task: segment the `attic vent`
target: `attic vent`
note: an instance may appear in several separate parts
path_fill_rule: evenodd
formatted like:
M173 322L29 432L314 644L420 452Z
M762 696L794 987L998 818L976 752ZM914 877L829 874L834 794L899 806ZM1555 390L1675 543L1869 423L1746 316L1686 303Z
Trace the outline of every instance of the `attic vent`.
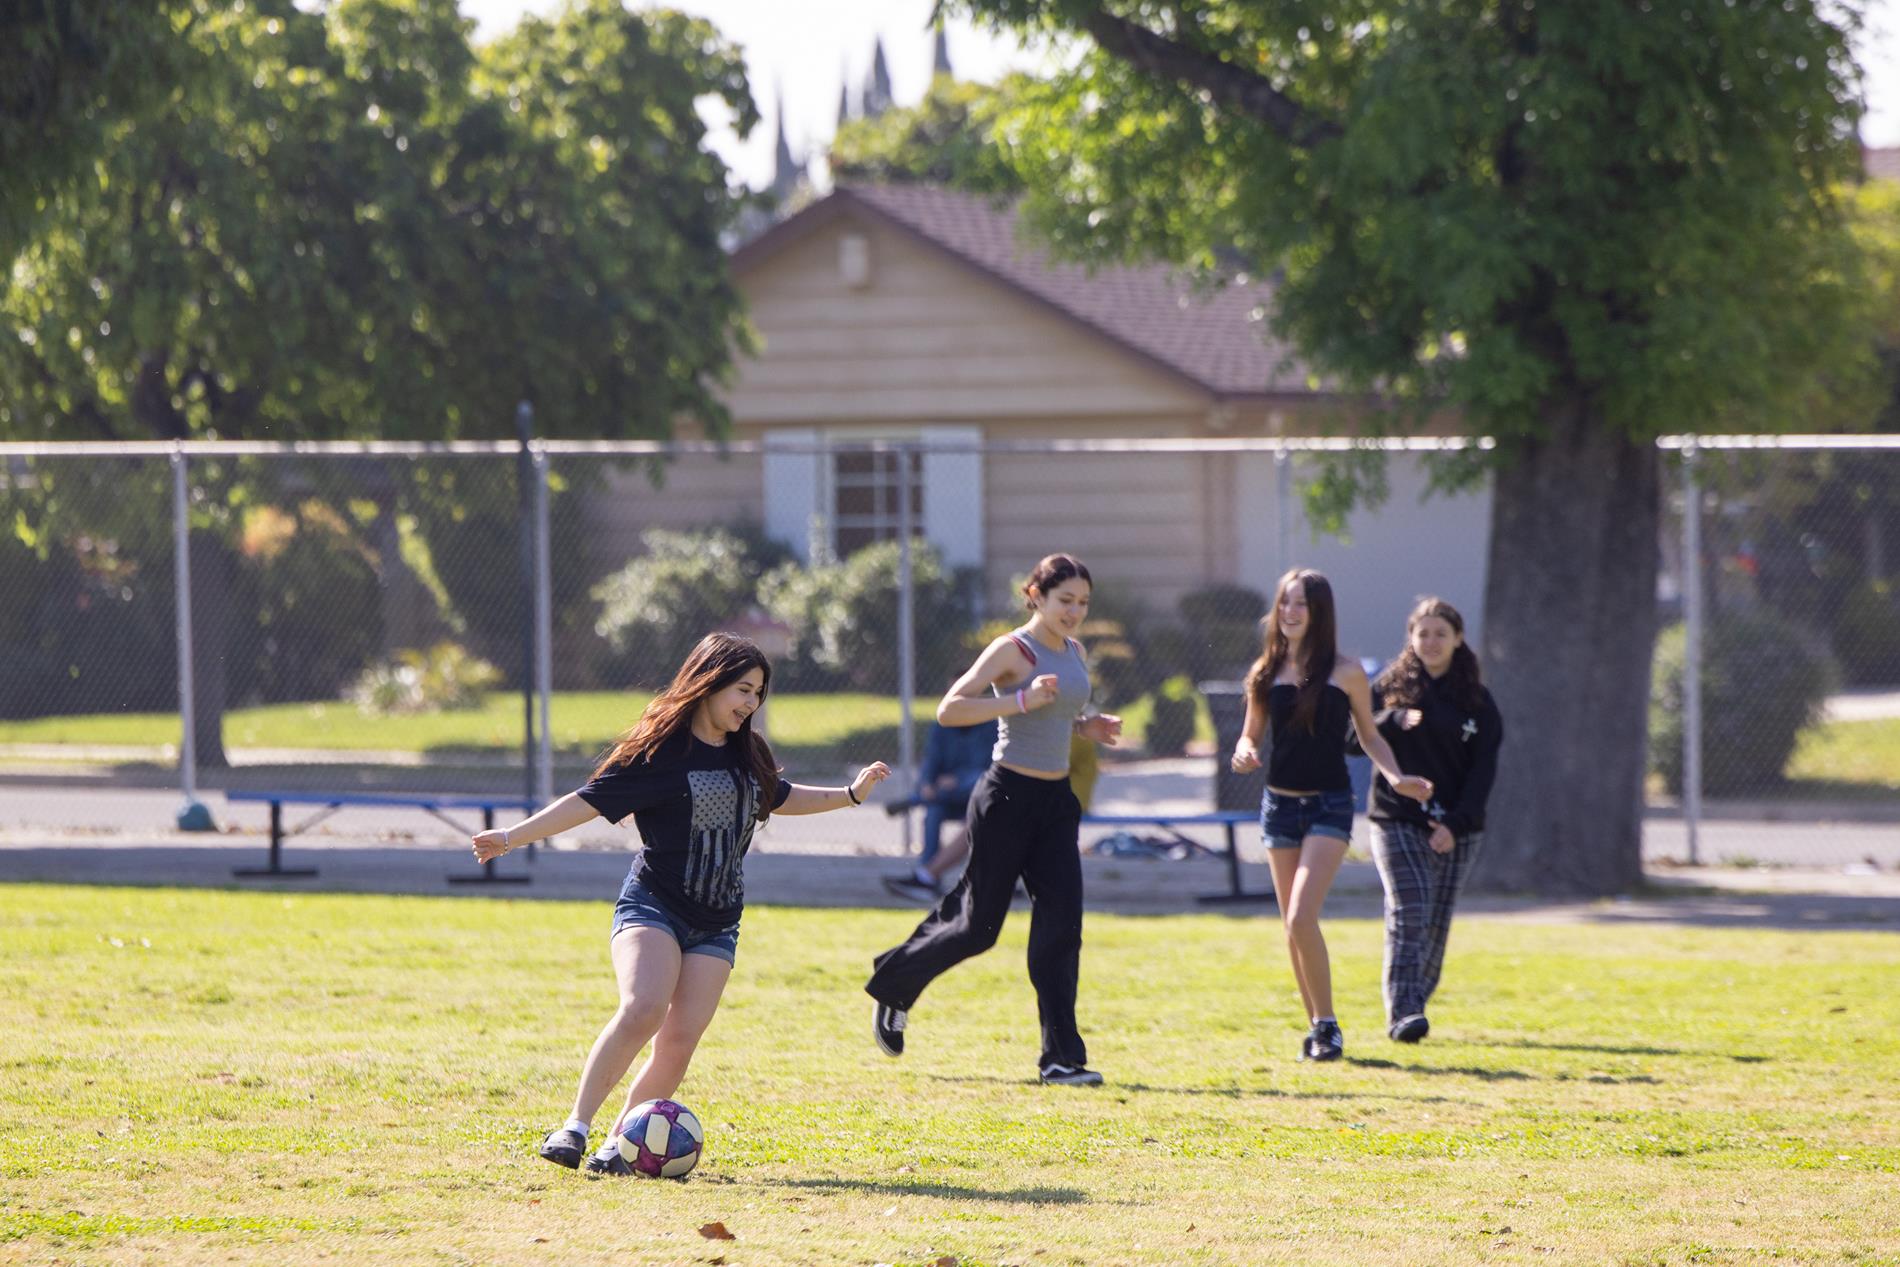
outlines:
M868 238L862 233L844 233L839 240L839 270L841 279L846 286L852 289L864 289L871 283L871 259Z

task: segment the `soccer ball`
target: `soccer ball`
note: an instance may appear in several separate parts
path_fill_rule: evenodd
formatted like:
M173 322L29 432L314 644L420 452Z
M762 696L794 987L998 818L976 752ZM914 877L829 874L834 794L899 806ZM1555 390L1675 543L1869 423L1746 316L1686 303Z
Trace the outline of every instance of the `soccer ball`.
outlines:
M627 1115L618 1138L619 1153L637 1173L653 1177L679 1178L691 1171L700 1159L704 1141L704 1130L696 1116L684 1106L668 1099L655 1099L639 1104Z

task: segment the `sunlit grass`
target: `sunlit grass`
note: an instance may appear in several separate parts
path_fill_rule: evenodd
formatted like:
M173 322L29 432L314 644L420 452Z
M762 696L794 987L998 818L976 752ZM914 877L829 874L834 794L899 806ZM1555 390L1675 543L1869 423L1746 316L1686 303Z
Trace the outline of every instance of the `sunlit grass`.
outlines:
M1349 1054L1340 1066L1297 1064L1298 1010L1275 932L1259 917L1089 918L1081 1010L1093 1060L1111 1079L1097 1092L1035 1085L1035 1006L1021 969L1027 920L1016 914L996 951L953 970L916 1009L902 1062L874 1051L862 983L871 955L909 930L910 913L756 908L746 916L736 977L681 1096L709 1125L708 1159L688 1182L591 1181L534 1159L531 1144L562 1117L587 1044L613 1004L603 904L11 886L0 899L0 1261L544 1262L961 1263L1545 1262L1900 1262L1900 1035L1890 1001L1900 950L1892 935L1461 921L1428 1043L1400 1048L1379 1035L1377 923L1329 924ZM709 1242L696 1229L715 1220L738 1239Z

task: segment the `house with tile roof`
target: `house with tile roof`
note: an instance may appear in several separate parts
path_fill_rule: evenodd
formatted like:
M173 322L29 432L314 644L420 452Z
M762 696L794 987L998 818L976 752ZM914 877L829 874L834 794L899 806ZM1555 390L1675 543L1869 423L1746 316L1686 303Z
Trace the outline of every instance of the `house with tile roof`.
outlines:
M642 527L752 517L802 556L841 555L896 532L898 496L911 497L915 523L952 564L982 568L985 592L1002 602L1010 579L1050 550L1069 549L1161 610L1208 583L1240 583L1269 593L1277 575L1294 562L1328 571L1341 592L1342 645L1374 655L1396 650L1405 613L1419 592L1440 593L1480 620L1489 496L1421 499L1427 481L1419 461L1394 459L1386 507L1354 515L1348 541L1314 534L1287 496L1293 484L1271 454L1148 452L1093 454L982 452L977 445L1019 441L1335 434L1353 429L1356 404L1331 390L1268 332L1272 282L1242 278L1210 294L1197 291L1165 266L1088 268L1055 260L1019 236L1013 208L981 196L916 185L840 188L736 249L730 262L762 344L725 393L738 438L762 441L765 452L674 464L658 490L641 481L601 509L603 538L627 542ZM895 455L826 450L826 445L909 438L946 447L900 472Z

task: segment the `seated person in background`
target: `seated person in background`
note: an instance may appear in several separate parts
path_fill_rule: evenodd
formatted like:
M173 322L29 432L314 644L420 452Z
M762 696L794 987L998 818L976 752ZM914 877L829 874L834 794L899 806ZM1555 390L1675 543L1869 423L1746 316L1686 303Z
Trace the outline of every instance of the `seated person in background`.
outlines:
M995 720L968 727L947 727L934 722L927 737L915 801L925 809L921 854L912 870L904 875L884 877L884 886L893 894L910 900L933 901L942 894L944 876L967 856L967 844L960 836L947 852L942 847L941 835L945 821L953 816L960 823L967 812L968 800L977 782L989 766L999 733Z

